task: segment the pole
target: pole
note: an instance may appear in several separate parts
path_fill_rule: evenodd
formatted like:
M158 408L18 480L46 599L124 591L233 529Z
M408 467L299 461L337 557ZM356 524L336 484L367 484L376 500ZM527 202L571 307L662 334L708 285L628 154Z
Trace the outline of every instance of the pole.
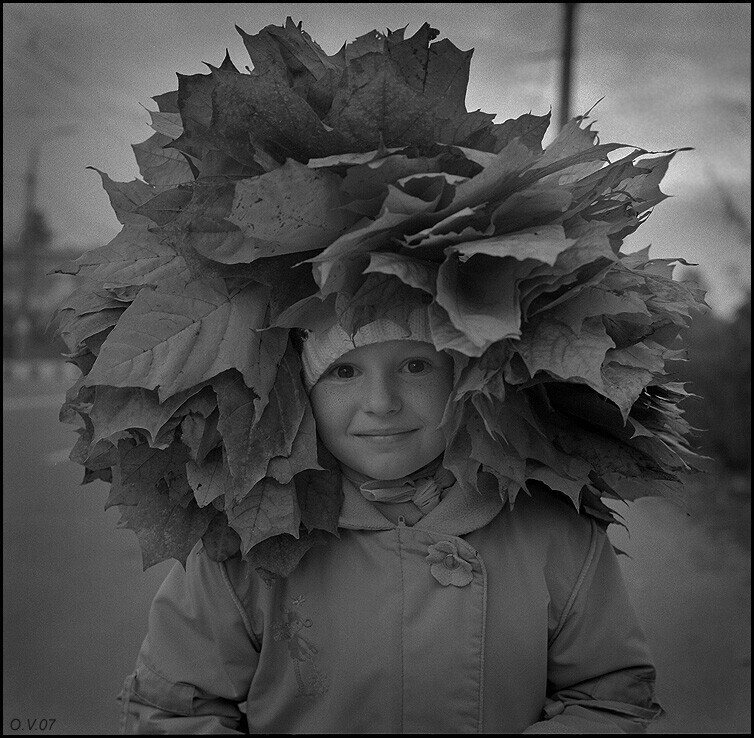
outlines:
M29 313L29 299L36 272L36 261L38 257L38 245L35 241L36 231L34 222L39 158L39 146L35 145L29 150L25 187L24 217L20 241L21 255L21 287L19 305L17 315L13 324L13 359L25 359L28 353L30 336L32 324Z
M22 286L19 312L25 316L28 312L28 302L33 279L35 262L39 245L34 242L35 236L35 210L39 157L39 147L35 146L30 149L27 167L23 229L21 238L22 260L23 265Z
M569 2L563 4L563 39L561 65L561 76L559 110L559 128L562 129L571 118L571 100L572 72L575 42L575 24L577 7L579 3Z

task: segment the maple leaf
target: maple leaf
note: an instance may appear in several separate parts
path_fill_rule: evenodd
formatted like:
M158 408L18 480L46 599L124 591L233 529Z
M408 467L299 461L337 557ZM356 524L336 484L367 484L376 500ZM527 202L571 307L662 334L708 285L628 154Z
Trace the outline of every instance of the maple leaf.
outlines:
M65 400L59 412L59 418L60 422L69 423L76 423L79 412L83 412L88 416L90 410L94 399L94 388L84 387L82 376L66 391Z
M70 351L75 352L85 345L88 339L107 331L116 324L125 308L119 308L103 309L97 312L80 315L76 315L73 311L61 311L58 316L58 333Z
M187 460L186 470L188 483L193 491L195 500L200 507L205 507L221 496L227 500L241 499L248 490L242 487L232 475L225 459L222 454L217 454L212 460L208 459L199 464L192 459Z
M252 130L254 145L280 164L287 158L305 161L312 157L333 155L343 150L340 136L323 122L306 102L288 86L287 81L272 69L259 74L247 75L236 74L228 71L215 72L216 80L212 95L213 112L211 129L214 135L222 139L248 138Z
M523 485L526 478L526 462L516 454L496 435L491 436L473 401L465 403L465 417L463 423L468 432L471 444L470 457L479 463L482 469L493 474L498 481L498 492L503 496L513 483L517 486Z
M434 345L437 350L451 350L470 357L477 357L485 350L471 339L461 330L455 327L449 316L448 312L434 301L429 307L430 328Z
M108 195L111 205L119 222L125 225L143 225L148 222L148 218L133 211L156 194L153 186L139 180L133 180L129 182L115 182L105 173L93 167L88 167L100 175L104 189Z
M517 118L507 120L502 123L493 125L490 134L495 142L492 148L488 149L482 146L477 147L497 153L504 149L513 139L517 139L528 148L536 153L542 153L542 141L550 123L551 115L549 112L541 116L534 115L530 113L524 114Z
M218 424L228 455L228 464L233 475L244 490L253 488L266 476L271 459L275 457L289 457L308 405L308 400L300 375L300 361L293 346L288 345L279 365L265 405L255 409L253 396L247 394L246 399L242 401L228 399L222 389L218 395L220 414ZM312 461L316 465L316 454Z
M65 326L71 318L102 312L103 310L124 308L124 301L108 290L88 282L73 291L61 301L57 311L58 320Z
M551 489L565 494L578 510L581 506L583 489L590 484L589 472L591 467L585 462L581 462L582 477L570 478L561 473L555 471L549 467L541 464L528 462L525 474L528 480L536 480L545 484Z
M183 393L175 395L161 405L156 392L139 388L119 388L107 386L95 387L95 397L90 417L94 427L94 441L107 438L121 431L138 428L144 430L154 442L161 428L184 402L187 396ZM187 392L199 392L198 387Z
M106 509L114 505L136 505L153 491L165 491L171 502L177 505L185 504L192 493L186 478L185 467L187 459L186 449L178 444L166 450L157 449L131 439L121 440L117 442L118 459L113 466L113 485L106 504Z
M186 507L171 504L167 495L151 490L140 499L138 504L121 506L121 519L117 526L134 530L140 545L144 570L167 559L175 558L185 567L186 560L194 546L204 534L216 512L213 508L199 509L192 499Z
M599 315L613 315L630 316L635 323L646 324L651 321L651 316L645 302L641 298L637 292L628 290L618 293L605 288L605 279L601 283L585 288L566 301L549 308L553 317L569 326L574 332L578 332L585 319Z
M448 247L448 253L456 253L466 258L479 254L501 258L511 257L519 261L530 259L553 266L556 262L559 255L575 243L575 239L566 239L562 226L556 225L543 225L497 236L482 238L465 243L458 244Z
M253 329L263 327L268 291L266 287L252 284L239 291L230 291L223 280L194 280L179 288L170 285L164 290L157 289L142 291L123 315L102 346L99 356L86 380L88 385L103 384L119 387L129 386L157 389L161 400L217 375L230 368L238 369L249 386L258 387L258 394L263 395L269 369L269 356L274 364L279 350L274 331L261 334Z
M580 290L602 281L617 259L611 249L608 237L602 228L592 226L587 230L576 237L574 243L559 253L554 265L535 265L526 276L520 287L521 301L521 311L529 318L574 298Z
M474 208L466 207L448 215L429 227L412 234L408 234L399 242L404 246L423 255L427 254L429 258L437 254L441 247L477 240L490 235L492 230L484 219L481 206Z
M341 291L344 287L343 264L349 262L370 251L376 251L390 244L393 238L417 226L423 228L433 219L423 213L413 214L385 211L375 220L364 219L340 236L321 252L307 261L313 264L313 272L322 296Z
M390 252L373 252L369 254L370 259L369 264L363 271L364 274L377 273L395 276L402 282L408 286L435 295L438 270L437 265L407 256Z
M62 265L55 270L56 273L79 275L87 279L86 290L91 290L93 284L135 285L144 284L156 285L175 280L180 280L187 271L186 262L157 235L151 232L143 225L127 225L106 245L87 252L74 261Z
M395 277L378 273L370 273L356 291L352 294L338 293L335 302L335 310L340 324L349 335L354 335L360 327L374 320L378 315L390 319L406 329L406 335L410 333L408 326L409 316L416 306L416 290ZM391 306L386 312L385 305Z
M480 462L471 456L471 439L467 429L459 423L448 436L449 440L446 446L443 458L443 466L454 474L461 488L467 492L473 494L477 492L475 484L480 466Z
M228 526L227 517L223 511L218 511L212 519L201 539L204 549L213 561L221 562L239 553L240 549L240 538L236 532Z
M317 439L315 421L311 407L308 402L304 408L304 414L292 442L290 452L284 456L275 456L271 458L267 470L267 475L279 482L286 483L302 472L320 468L317 459Z
M544 156L537 162L536 167L546 167L567 158L567 157L587 151L594 151L598 141L597 133L588 126L584 128L581 124L586 116L579 116L569 119L560 130L555 138L544 150Z
M325 330L332 325L337 316L335 309L336 294L332 293L323 299L317 294L308 296L296 302L276 316L272 324L277 327L298 328L314 331Z
M679 149L658 156L654 158L644 158L636 162L637 174L623 185L623 190L639 204L639 211L641 212L653 207L668 197L660 191L659 184L666 173L670 162Z
M468 207L474 207L480 203L503 198L520 187L521 176L539 157L516 138L512 140L497 154L493 157L480 173L458 186L452 202L441 211L442 216L446 216Z
M608 350L614 348L614 344L607 334L600 319L586 319L578 335L565 325L556 321L537 321L522 336L515 349L524 361L532 376L539 371L543 371L552 376L567 380L570 379L586 383L599 391L604 391L604 387L601 368Z
M326 544L332 539L332 535L318 529L307 532L301 532L298 537L287 534L282 534L267 538L249 550L245 556L245 560L255 569L265 582L271 585L280 577L284 578L289 576L295 569L303 557L313 546Z
M339 167L343 162L351 165L346 169L340 188L350 201L348 207L353 208L353 201L361 203L375 203L373 213L372 208L362 214L376 216L388 192L388 186L397 182L410 175L447 171L451 169L451 162L441 154L435 157L411 157L401 152L407 149L403 148L386 148L352 155L347 158L341 156L309 161L307 167L319 166Z
M217 427L219 416L219 410L215 403L215 407L206 415L200 412L195 412L194 408L190 408L188 413L180 420L180 441L188 448L191 459L198 464L202 463L209 452L221 444L222 440Z
M446 310L452 325L464 335L473 348L463 351L472 356L480 356L492 343L509 338L518 338L521 334L521 315L518 294L518 284L532 267L530 262L520 262L512 258L496 258L479 253L465 261L451 255L440 267L437 285L437 304Z
M298 473L294 479L302 522L309 532L319 529L338 536L338 522L344 497L339 469L307 469Z
M261 74L272 69L284 75L289 73L291 85L294 89L309 85L325 76L328 71L341 68L334 57L328 56L312 38L288 17L283 27L268 25L255 35L248 34L236 25L251 59L256 73Z
M297 537L301 520L293 481L282 484L266 477L255 485L242 499L227 506L226 511L229 526L239 534L241 541L241 552L244 556L259 543L270 537L287 534Z
M154 131L170 141L179 138L183 131L183 125L180 113L177 106L178 93L175 90L172 94L174 97L174 103L169 110L147 111L150 116L150 126ZM152 99L156 101L165 96L159 96ZM166 93L167 96L172 93Z
M211 147L207 134L212 122L212 97L217 78L216 69L207 64L210 68L210 74L178 75L178 89L170 103L171 108L179 112L181 132L169 145L188 155L190 163L199 171L201 170L201 161ZM227 54L220 68L225 71L236 71Z
M142 177L147 183L157 186L172 186L194 181L194 175L191 167L184 154L168 146L173 139L158 131L142 143L131 145Z
M530 228L539 228L551 223L557 223L566 212L570 212L570 207L573 202L573 196L568 190L562 187L553 187L537 183L531 187L516 191L502 201L491 214L490 221L494 228L496 234L510 233Z
M376 148L382 141L388 147L410 144L421 144L434 140L437 123L432 106L421 97L417 96L405 82L396 63L386 56L375 54L368 54L351 61L340 85L335 93L333 101L324 122L338 132L344 141L344 148L353 151L366 151Z
M79 416L83 426L76 429L78 438L69 455L70 460L90 469L102 470L109 469L113 464L115 448L112 442L102 441L92 444L93 428L88 416L85 412L79 411Z
M340 179L326 170L313 170L290 159L280 168L261 176L243 180L236 185L235 194L228 221L239 227L244 236L242 246L232 256L232 260L248 262L258 258L275 256L281 253L296 253L322 248L330 243L356 220L356 216L339 209L342 203L339 192ZM231 258L225 254L224 262Z
M176 187L169 187L161 191L141 205L135 208L134 213L144 216L159 226L164 226L177 218L192 197L192 189L185 185Z

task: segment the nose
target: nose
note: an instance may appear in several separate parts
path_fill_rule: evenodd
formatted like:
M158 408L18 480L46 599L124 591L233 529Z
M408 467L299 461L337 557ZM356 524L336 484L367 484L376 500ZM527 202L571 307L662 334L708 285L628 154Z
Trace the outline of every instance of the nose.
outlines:
M402 408L403 404L399 391L394 381L384 374L376 372L369 376L363 386L362 407L365 412L377 415L387 415L396 413Z

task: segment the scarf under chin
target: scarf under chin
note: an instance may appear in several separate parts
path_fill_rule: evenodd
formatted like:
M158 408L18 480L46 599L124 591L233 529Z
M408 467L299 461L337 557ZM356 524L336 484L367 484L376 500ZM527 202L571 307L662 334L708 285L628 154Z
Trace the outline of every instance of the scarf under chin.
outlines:
M386 480L376 480L363 477L354 480L352 470L343 472L357 487L363 496L370 502L389 503L413 502L422 514L426 514L437 506L441 498L442 492L454 484L456 480L453 474L441 465L442 457L438 457L427 465L409 475L398 479Z

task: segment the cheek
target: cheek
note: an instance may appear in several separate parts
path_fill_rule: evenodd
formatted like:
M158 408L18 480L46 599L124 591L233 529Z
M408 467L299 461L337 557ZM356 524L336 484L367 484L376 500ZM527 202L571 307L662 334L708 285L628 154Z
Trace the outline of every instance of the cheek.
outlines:
M349 399L342 391L333 392L331 387L324 385L315 385L311 392L310 399L317 429L323 440L334 437L345 431L350 420Z
M452 377L444 377L436 382L417 389L413 396L416 408L428 422L438 426L443 417L446 405L452 390Z

